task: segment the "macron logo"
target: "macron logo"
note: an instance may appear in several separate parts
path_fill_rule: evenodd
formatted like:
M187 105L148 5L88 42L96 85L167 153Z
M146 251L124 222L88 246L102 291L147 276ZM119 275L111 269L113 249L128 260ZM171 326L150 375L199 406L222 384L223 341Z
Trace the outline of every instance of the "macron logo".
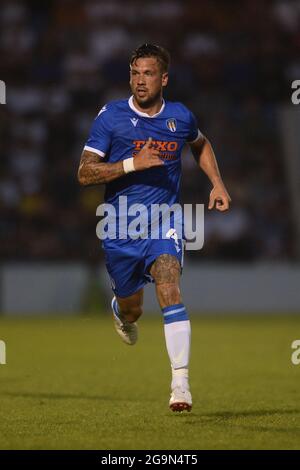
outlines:
M134 127L136 127L138 122L138 118L130 118L131 121Z

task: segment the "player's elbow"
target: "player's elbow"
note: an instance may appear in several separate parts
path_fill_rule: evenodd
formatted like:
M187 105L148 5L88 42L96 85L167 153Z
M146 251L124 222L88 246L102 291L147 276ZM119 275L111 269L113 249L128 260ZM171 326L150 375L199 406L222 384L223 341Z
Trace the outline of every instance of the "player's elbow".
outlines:
M80 166L78 170L77 177L77 179L80 185L83 186L87 186L88 184L87 178L86 177L85 172L82 166Z

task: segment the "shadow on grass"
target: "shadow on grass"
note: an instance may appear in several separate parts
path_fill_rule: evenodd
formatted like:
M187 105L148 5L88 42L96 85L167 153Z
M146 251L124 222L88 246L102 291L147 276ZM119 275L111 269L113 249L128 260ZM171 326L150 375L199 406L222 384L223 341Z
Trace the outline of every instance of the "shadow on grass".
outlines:
M300 409L276 409L260 410L238 411L225 411L221 412L201 413L193 409L191 413L175 413L182 418L190 418L196 420L203 420L203 418L212 418L206 421L211 422L213 418L218 418L216 422L224 421L228 421L232 419L244 418L251 417L265 417L277 415L291 415L300 413Z
M235 411L214 412L208 413L203 413L193 412L189 415L185 414L180 414L180 417L184 420L184 424L190 426L194 425L198 426L199 424L204 425L226 426L226 427L243 429L248 431L263 432L288 433L299 435L300 433L300 426L295 426L279 427L274 425L275 423L270 422L270 426L255 423L251 424L246 422L236 422L234 421L240 418L266 418L274 416L281 417L285 415L293 415L300 414L300 409L271 409L263 410Z
M300 413L300 409L271 409L267 410L259 410L237 411L229 411L219 412L207 413L200 415L203 417L213 417L227 419L237 418L244 417L255 417L272 416L278 414L295 414Z

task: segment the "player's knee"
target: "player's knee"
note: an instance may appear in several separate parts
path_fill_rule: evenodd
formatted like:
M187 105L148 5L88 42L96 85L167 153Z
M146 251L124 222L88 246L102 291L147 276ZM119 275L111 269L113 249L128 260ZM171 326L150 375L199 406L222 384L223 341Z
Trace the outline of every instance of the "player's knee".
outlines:
M182 302L180 290L179 286L177 282L173 282L175 283L171 283L161 284L157 285L156 288L158 298L161 308L165 308L165 307L180 303Z
M141 316L143 312L142 310L142 306L122 306L121 311L122 315L125 319L127 321L131 323L137 321L140 316Z

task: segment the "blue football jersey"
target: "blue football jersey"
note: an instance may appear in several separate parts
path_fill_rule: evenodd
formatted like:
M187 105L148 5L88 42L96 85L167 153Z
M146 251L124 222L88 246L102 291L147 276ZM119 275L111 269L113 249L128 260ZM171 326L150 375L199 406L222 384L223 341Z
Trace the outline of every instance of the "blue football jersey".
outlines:
M114 163L135 156L142 148L150 136L155 146L160 152L160 156L165 165L127 174L106 184L105 201L113 205L117 208L119 196L127 196L128 206L138 203L144 205L148 208L153 204L166 204L170 206L179 202L179 198L181 175L181 153L185 142L193 143L201 136L195 116L182 104L178 102L163 101L160 111L151 117L135 108L132 95L129 99L114 101L107 104L101 109L93 124L90 135L83 149L97 153L106 162Z

